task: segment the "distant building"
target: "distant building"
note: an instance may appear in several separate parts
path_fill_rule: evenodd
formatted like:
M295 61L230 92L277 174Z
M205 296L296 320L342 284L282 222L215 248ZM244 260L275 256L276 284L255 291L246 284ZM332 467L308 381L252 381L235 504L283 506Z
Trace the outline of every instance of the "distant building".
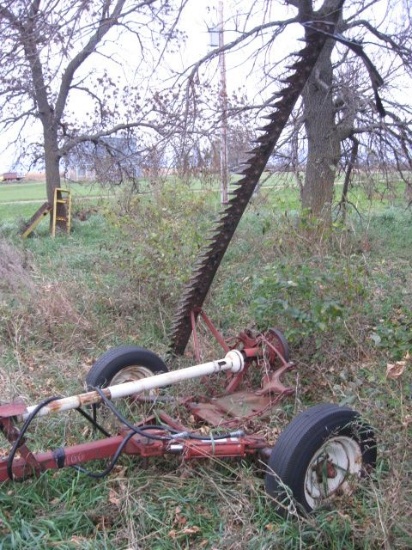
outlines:
M0 181L6 182L15 181L20 181L24 179L25 175L21 173L17 172L5 172L7 173L3 173L0 177Z

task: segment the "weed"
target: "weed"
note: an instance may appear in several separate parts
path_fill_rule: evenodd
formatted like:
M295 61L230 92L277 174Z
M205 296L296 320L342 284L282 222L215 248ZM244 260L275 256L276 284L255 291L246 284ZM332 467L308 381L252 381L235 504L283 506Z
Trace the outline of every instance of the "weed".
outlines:
M375 427L379 446L379 462L373 478L362 480L358 492L309 516L280 520L263 489L262 464L245 461L208 461L188 465L175 458L151 461L146 465L137 458L123 457L108 477L97 482L69 468L18 484L3 484L0 493L0 549L38 549L206 549L253 550L286 548L363 550L411 547L411 382L410 364L398 380L386 378L386 364L401 360L411 351L412 280L409 245L412 240L411 214L379 200L378 211L367 218L364 195L356 203L362 215L349 215L347 228L337 227L313 241L301 228L296 214L297 194L289 184L269 190L265 186L254 198L237 231L209 295L206 309L228 337L245 328L278 326L286 334L298 369L293 375L296 394L260 426L263 431L279 430L301 409L320 400L352 405ZM39 227L34 238L23 241L16 237L17 223L2 220L0 248L0 380L3 402L22 396L29 405L51 395L80 393L90 364L108 347L131 342L164 354L167 348L170 323L181 289L218 208L215 190L194 194L189 187L166 183L158 194L121 197L78 203L74 211L88 214L74 217L73 234L50 239L47 225ZM30 446L44 450L88 439L82 419L74 413L39 419L30 435ZM216 348L200 330L204 353L215 358ZM185 356L170 367L193 362Z

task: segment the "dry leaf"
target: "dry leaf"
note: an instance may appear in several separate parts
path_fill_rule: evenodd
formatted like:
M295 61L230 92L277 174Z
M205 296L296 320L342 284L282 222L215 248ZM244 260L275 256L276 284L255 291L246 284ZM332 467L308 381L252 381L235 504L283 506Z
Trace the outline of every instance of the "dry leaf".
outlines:
M120 499L118 494L113 490L111 489L109 492L109 499L108 497L109 502L113 504L118 507L120 507L121 499Z
M184 528L181 532L181 534L188 535L196 534L200 532L201 531L200 527L196 526L191 526L193 527L188 527Z
M201 426L199 430L202 435L209 435L211 432L211 428L208 426L205 425Z
M406 361L398 361L392 364L388 362L387 367L386 374L387 378L396 379L397 379L404 373L406 365Z
M403 418L402 423L403 427L408 428L411 423L412 425L412 415L407 415Z
M186 524L187 520L188 519L181 515L182 510L181 507L177 506L175 510L175 514L174 523L181 526Z
M178 530L173 529L168 532L168 536L173 539L175 539L183 535L193 535L197 534L201 531L200 527L196 526L192 526L190 527L186 527L181 530L177 531Z

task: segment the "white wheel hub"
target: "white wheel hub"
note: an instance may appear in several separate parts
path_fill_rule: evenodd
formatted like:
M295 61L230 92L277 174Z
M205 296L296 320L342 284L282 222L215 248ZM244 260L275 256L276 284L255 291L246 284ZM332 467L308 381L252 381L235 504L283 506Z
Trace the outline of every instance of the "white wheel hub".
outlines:
M149 377L154 376L153 372L149 368L142 366L131 366L121 369L111 380L109 385L115 385L122 384L128 382L140 380Z
M345 494L350 494L352 490L351 478L360 476L362 469L362 452L359 443L350 437L342 436L337 436L330 439L324 443L312 458L306 471L304 484L305 496L307 502L312 509L316 508L322 502L334 496L339 496Z
M155 376L155 374L149 368L142 366L134 365L132 366L126 367L121 370L114 376L110 382L110 386L131 382L137 381L142 379ZM134 400L138 399L137 395L143 400L146 395L146 398L150 398L155 399L159 394L159 389L152 389L146 392L134 395ZM133 401L133 396L131 396L131 401Z

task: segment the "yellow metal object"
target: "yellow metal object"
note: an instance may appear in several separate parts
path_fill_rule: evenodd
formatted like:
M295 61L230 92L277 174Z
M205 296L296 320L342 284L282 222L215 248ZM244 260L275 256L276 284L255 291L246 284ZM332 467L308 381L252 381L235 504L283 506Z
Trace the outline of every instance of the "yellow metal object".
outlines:
M45 202L36 212L27 223L24 227L22 233L22 237L25 238L29 236L31 232L35 229L40 222L52 209L52 207L49 202Z
M71 193L69 190L61 188L55 188L54 193L53 209L52 220L52 237L55 237L56 232L56 228L57 222L64 222L65 227L68 234L70 233L71 227ZM65 215L61 215L61 210L64 210Z

